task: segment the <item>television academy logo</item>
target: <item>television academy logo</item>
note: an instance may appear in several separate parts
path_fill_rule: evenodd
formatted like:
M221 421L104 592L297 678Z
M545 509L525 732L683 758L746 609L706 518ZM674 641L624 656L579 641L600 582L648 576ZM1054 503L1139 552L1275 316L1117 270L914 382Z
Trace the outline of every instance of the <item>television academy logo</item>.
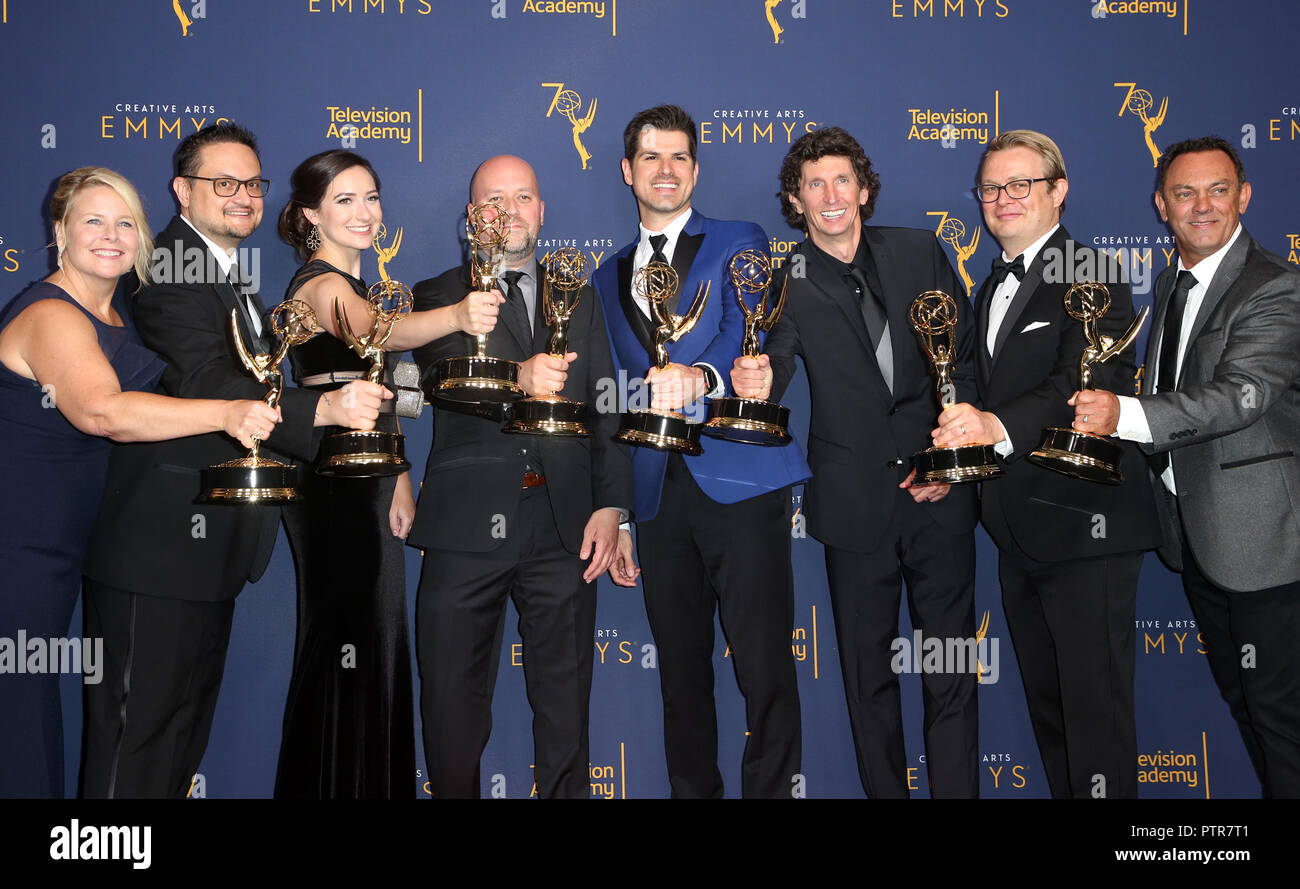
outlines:
M977 226L969 241L963 245L960 240L966 236L966 226L962 220L951 215L946 211L927 211L926 215L939 217L935 232L937 238L952 247L957 260L957 267L968 297L972 291L974 282L966 267L966 261L972 257L978 248L982 227Z
M423 89L417 87L414 108L408 107L375 104L354 106L346 103L324 105L329 122L323 138L338 143L339 147L351 150L364 150L357 147L364 142L395 142L404 145L415 143L417 150L417 162L423 163Z
M545 117L550 118L556 111L570 123L572 131L572 140L583 170L587 170L592 156L580 137L591 127L595 117L597 108L597 100L594 96L589 103L586 112L579 118L578 113L582 106L582 97L574 90L565 88L565 82L543 82L540 87L556 89L552 101L546 112Z
M1185 38L1188 33L1188 10L1190 0L1144 0L1088 0L1091 17L1096 20L1103 20L1113 16L1128 16L1132 15L1155 16L1171 20L1178 20L1181 8L1182 33Z
M1153 167L1157 166L1159 159L1163 153L1157 146L1154 140L1154 133L1164 122L1167 114L1169 100L1167 96L1162 99L1159 109L1153 116L1149 113L1155 103L1152 94L1144 89L1138 89L1136 82L1116 82L1112 85L1117 88L1128 87L1117 116L1122 118L1126 112L1133 114L1142 122L1144 130L1144 139L1152 158Z

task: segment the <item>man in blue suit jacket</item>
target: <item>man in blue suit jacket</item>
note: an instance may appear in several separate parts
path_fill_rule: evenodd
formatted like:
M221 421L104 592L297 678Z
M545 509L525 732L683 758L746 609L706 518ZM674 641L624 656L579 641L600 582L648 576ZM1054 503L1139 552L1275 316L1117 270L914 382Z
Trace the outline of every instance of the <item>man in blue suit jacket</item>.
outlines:
M721 798L724 786L717 765L717 724L713 693L714 601L732 652L739 687L746 700L748 734L742 772L742 794L747 797L790 797L800 770L801 742L799 702L792 655L793 599L790 560L790 487L811 475L797 446L772 449L709 439L702 455L688 458L641 447L634 450L635 518L648 618L658 648L668 771L674 798ZM656 408L702 414L703 399L733 394L720 368L729 368L741 349L744 317L728 273L729 260L744 249L764 250L768 239L756 224L710 220L691 210L691 195L698 176L695 122L677 106L659 106L637 114L625 128L624 178L637 198L640 236L599 268L594 279L610 332L614 364L634 380L644 373ZM695 329L668 346L671 362L664 370L652 369L653 334L647 306L631 296L631 276L652 259L672 262L681 283L672 311L686 310L703 282L712 282L709 300Z

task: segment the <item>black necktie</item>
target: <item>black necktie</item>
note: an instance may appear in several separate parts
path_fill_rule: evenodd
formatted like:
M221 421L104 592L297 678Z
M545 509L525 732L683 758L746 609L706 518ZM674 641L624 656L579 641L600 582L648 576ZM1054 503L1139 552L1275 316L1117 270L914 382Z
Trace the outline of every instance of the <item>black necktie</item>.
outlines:
M992 266L992 276L995 288L1003 282L1009 274L1014 274L1018 281L1023 280L1025 275L1025 267L1022 253L1009 263L1004 260L1000 256L994 259Z
M879 366L887 388L893 391L893 371L892 344L885 338L888 331L888 322L886 313L878 295L871 290L861 269L855 265L849 265L844 274L847 285L856 289L860 302L860 310L868 331L874 356Z
M237 263L231 267L229 281L238 299L250 316L249 328L258 340L256 348L263 353L273 351L273 343L270 337L270 326L265 306L254 288L251 277L241 265Z
M668 259L663 251L667 241L667 236L663 234L651 235L648 240L652 248L652 254L650 258L650 262L659 262L668 263Z
M1155 392L1167 392L1176 390L1178 357L1182 325L1190 290L1198 283L1192 272L1183 269L1178 274L1174 290L1166 312L1160 342L1156 376L1150 391ZM1152 461L1158 474L1162 474L1170 461L1168 451L1152 455Z
M863 273L856 265L850 265L845 273L846 283L857 291L861 312L867 327L873 350L878 348L882 336L887 325L887 319L883 309L875 295L869 288Z
M532 331L532 326L522 290L518 283L525 275L524 271L512 270L502 273L501 278L506 282L506 309L514 315L519 326L520 331L526 335L530 335Z

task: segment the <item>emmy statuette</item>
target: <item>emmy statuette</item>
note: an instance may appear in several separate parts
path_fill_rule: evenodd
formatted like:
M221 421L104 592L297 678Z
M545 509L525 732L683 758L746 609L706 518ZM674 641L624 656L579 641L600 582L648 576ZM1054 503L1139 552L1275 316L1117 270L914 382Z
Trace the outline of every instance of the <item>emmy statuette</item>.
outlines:
M667 311L666 302L678 291L679 283L676 271L667 263L653 260L635 274L631 283L632 294L647 299L654 328L654 346L655 364L661 371L670 363L667 342L676 342L692 330L702 315L711 287L711 282L702 283L688 312L682 316ZM634 411L622 415L615 441L693 456L703 453L699 440L702 423L690 423L682 412L653 409Z
M933 290L919 294L910 307L909 318L921 341L935 374L939 401L944 411L956 403L955 390L952 380L952 365L955 360L955 333L958 319L956 301L944 291ZM997 464L993 446L985 444L954 447L931 447L914 455L915 477L912 483L917 486L948 483L961 483L984 480L1000 476L1003 472Z
M1124 480L1118 467L1123 455L1123 445L1110 438L1066 428L1045 428L1042 446L1028 455L1028 459L1042 466L1072 477L1116 486ZM1150 311L1145 306L1119 339L1099 334L1097 324L1111 306L1110 294L1105 285L1095 282L1077 282L1068 289L1065 296L1065 309L1070 316L1083 324L1086 345L1079 364L1079 389L1084 390L1093 389L1093 366L1104 363L1124 351L1136 339Z
M743 443L776 446L786 445L792 440L788 431L789 409L776 402L738 397L726 397L712 400L703 433L712 437ZM734 256L729 265L729 275L737 291L736 297L746 318L742 349L744 356L756 359L761 352L758 331L770 332L780 317L786 298L785 281L774 306L769 303L772 274L771 260L765 252L746 250ZM754 308L749 308L741 294L762 294Z
M397 475L408 470L410 465L404 455L404 437L398 432L348 430L330 435L322 443L316 472L326 476L357 477L381 477ZM413 303L412 291L404 283L384 277L369 288L367 301L372 319L369 331L359 336L354 332L338 298L334 304L335 323L340 337L359 356L372 362L365 378L374 383L382 382L384 366L384 345L392 333L393 326L411 311Z
M502 403L513 402L526 394L518 382L518 366L515 361L486 356L487 334L477 334L474 355L462 357L453 356L442 359L437 366L438 383L434 398L436 402L449 402L461 404ZM505 246L510 236L511 216L505 209L492 202L483 202L471 208L466 217L466 229L474 287L481 291L495 290L504 261Z
M547 261L541 300L546 323L553 328L548 351L550 355L562 358L568 351L568 324L581 299L581 292L589 277L589 262L578 248L566 247L550 253ZM512 405L512 419L502 428L509 433L578 437L587 437L591 433L586 424L587 405L552 392L518 401Z
M209 467L201 472L202 492L197 500L202 503L276 505L298 501L302 497L297 488L297 467L260 456L260 439L254 438L248 456ZM280 368L291 347L304 343L320 331L314 311L307 303L297 300L288 300L275 307L270 314L270 325L279 342L273 354L251 354L239 330L237 310L231 310L231 327L236 351L245 367L258 381L269 386L264 401L270 407L277 406L284 388L284 378Z

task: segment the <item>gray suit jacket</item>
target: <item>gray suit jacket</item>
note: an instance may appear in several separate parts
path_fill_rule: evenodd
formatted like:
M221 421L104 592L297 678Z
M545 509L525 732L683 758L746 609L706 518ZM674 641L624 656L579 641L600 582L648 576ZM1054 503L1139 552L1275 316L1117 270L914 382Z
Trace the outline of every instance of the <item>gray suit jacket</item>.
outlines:
M1251 591L1300 581L1300 458L1300 273L1281 258L1261 248L1244 229L1213 277L1192 325L1176 391L1152 395L1144 378L1142 404L1154 441L1141 447L1149 453L1169 451L1179 494L1177 508L1159 479L1153 479L1167 543L1159 552L1171 567L1182 570L1181 541L1184 536L1203 573L1215 584L1228 590ZM1155 367L1155 348L1176 277L1176 266L1170 266L1157 278L1155 316L1147 353L1147 368Z

